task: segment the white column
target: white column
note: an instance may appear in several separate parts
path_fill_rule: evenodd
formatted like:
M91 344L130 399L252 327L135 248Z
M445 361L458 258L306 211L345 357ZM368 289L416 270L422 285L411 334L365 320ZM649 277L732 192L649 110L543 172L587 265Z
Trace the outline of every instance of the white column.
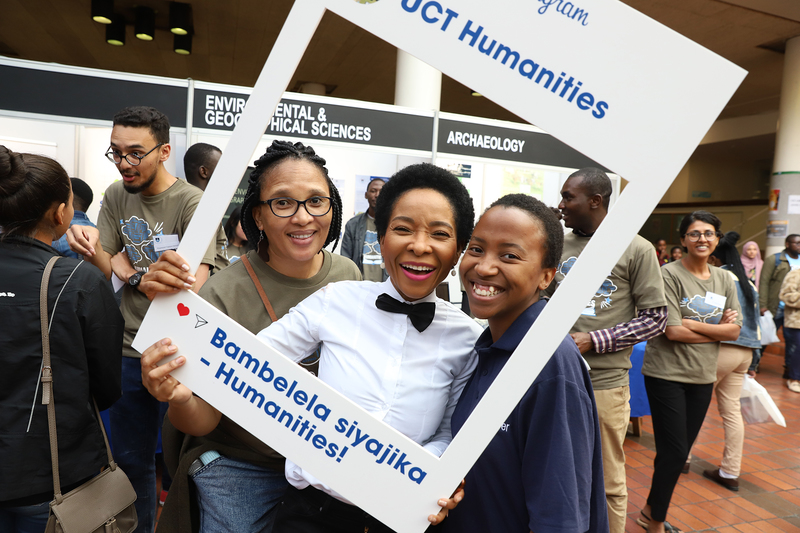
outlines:
M788 214L789 195L800 195L800 37L795 37L786 43L776 144L770 190L779 189L780 193L777 212L770 212L769 221L788 221L787 234L800 233L800 214ZM766 254L768 255L781 251L784 247L785 237L770 237L768 233Z
M439 110L441 97L441 72L403 51L398 48L397 57L395 95L395 105L431 110Z

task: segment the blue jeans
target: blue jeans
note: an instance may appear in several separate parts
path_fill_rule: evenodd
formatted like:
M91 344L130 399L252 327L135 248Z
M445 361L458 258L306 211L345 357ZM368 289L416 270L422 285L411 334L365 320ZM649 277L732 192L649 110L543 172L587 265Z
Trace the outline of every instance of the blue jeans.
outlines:
M45 529L49 513L49 502L43 502L43 503L27 506L0 508L0 532L5 533L42 533Z
M109 408L111 427L110 435L113 446L114 459L127 475L138 497L135 503L138 521L137 533L150 533L154 531L157 500L156 493L156 469L155 458L158 430L162 424L165 406L152 397L141 382L141 367L139 358L122 357L122 397Z
M271 533L277 505L283 497L288 485L283 471L253 465L247 462L220 456L202 467L191 476L195 484L200 514L200 532L205 533L227 533L233 531L240 533Z

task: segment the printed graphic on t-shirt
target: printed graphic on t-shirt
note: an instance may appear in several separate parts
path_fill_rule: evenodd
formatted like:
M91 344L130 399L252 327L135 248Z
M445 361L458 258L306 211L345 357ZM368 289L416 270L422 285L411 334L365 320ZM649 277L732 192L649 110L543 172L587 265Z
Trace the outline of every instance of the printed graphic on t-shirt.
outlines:
M616 285L611 279L607 278L603 282L595 294L581 314L585 316L597 316L597 299L599 298L600 309L610 309L613 301L611 297L618 289ZM558 268L558 272L565 277L574 265L577 260L577 256L572 256L561 263ZM558 282L559 286L563 280Z
M382 257L380 251L380 244L379 244L376 231L367 230L365 236L365 240L363 248L363 265L380 265L382 261Z
M153 239L154 235L162 234L163 228L163 222L157 223L155 228L151 229L148 222L134 215L130 217L127 221L120 219L121 231L126 240L125 248L131 262L135 268L139 262L145 260L149 263L156 262L161 254L155 250Z
M708 303L705 295L696 294L690 298L684 297L681 301L680 306L682 309L682 317L710 324L719 324L724 310Z

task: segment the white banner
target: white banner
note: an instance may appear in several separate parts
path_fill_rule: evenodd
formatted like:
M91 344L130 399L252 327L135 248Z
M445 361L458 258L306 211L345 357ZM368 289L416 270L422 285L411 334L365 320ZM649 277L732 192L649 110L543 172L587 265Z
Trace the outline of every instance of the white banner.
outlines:
M172 338L189 361L175 376L235 421L398 532L422 532L427 526L426 516L437 511L436 501L452 492L510 413L659 200L744 77L743 70L616 0L483 0L382 0L366 4L352 0L296 0L215 173L233 178L212 180L178 251L196 269L241 175L326 8L410 53L517 114L630 181L628 185L562 285L444 455L438 459L373 418L259 343L255 338L191 293L158 298L152 305L133 346L140 351L166 335ZM296 388L332 411L324 422L289 395L246 369L211 342L218 327L226 333L225 339L264 364ZM276 420L262 408L253 407L262 397L235 391L219 372L225 362L225 372L234 371L268 401L316 425L315 433L327 443ZM341 417L349 423L356 420L363 435L377 436L370 448L358 449L351 435L341 434L333 420ZM208 324L195 329L192 313L199 314ZM397 454L380 458L390 444ZM182 317L178 303L190 310Z

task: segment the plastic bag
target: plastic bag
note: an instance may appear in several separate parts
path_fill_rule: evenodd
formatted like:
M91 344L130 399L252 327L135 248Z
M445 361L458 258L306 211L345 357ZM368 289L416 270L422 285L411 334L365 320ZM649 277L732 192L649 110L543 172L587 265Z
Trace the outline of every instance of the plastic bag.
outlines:
M742 414L745 421L750 424L769 422L771 420L783 427L786 427L785 419L765 388L754 379L749 376L745 376L742 389L740 401Z
M761 342L762 346L765 346L769 344L779 342L773 316L770 311L767 310L760 318Z

